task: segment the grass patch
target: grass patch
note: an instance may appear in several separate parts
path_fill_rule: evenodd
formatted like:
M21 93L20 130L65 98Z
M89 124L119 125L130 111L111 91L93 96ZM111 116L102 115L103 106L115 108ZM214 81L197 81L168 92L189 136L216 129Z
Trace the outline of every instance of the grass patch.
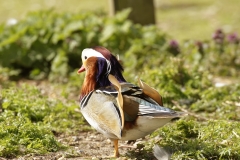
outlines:
M172 154L171 158L174 159L240 159L240 145L238 141L240 133L240 126L239 122L230 122L225 120L215 121L210 121L202 123L193 120L189 121L184 120L180 120L173 124L168 125L162 128L155 132L152 136L158 135L162 138L158 144Z
M0 100L0 156L11 158L19 155L23 155L30 153L44 154L48 152L56 152L67 147L58 142L54 134L59 133L63 133L68 134L80 131L89 130L89 127L85 125L85 122L81 114L75 111L78 107L77 103L73 101L64 101L64 103L57 98L48 97L42 94L41 90L31 85L23 84L18 86L14 85L6 89L1 89Z
M9 158L19 156L17 155L22 155L26 154L31 153L43 154L49 152L55 152L59 150L64 149L65 147L57 141L50 129L46 126L39 124L33 123L27 118L23 116L16 116L14 112L10 111L4 111L0 116L0 156Z

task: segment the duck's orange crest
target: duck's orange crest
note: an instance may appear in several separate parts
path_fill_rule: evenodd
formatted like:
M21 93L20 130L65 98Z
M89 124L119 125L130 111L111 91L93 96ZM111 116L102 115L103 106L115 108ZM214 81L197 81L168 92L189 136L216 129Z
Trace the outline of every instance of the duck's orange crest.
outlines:
M86 72L85 77L81 90L80 95L80 99L81 99L90 92L94 90L95 88L96 90L96 79L95 75L97 74L97 57L93 57L89 58L86 62Z

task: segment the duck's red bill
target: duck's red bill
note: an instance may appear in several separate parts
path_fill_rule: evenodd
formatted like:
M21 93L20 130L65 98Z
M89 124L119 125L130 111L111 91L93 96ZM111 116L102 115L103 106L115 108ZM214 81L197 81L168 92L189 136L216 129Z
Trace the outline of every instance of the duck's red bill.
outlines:
M85 68L82 64L81 68L77 71L78 74L85 71Z

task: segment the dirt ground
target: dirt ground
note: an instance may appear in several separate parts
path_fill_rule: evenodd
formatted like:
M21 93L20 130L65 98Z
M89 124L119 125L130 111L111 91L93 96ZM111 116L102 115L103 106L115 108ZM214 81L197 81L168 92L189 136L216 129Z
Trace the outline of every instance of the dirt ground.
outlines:
M65 136L67 135L58 135L58 139L61 143L66 144L71 148L68 150L54 153L50 153L45 155L38 155L30 154L20 157L11 160L87 160L92 159L97 160L114 159L116 158L112 158L113 152L113 144L110 140L106 138L101 134L94 131L89 132L82 132L77 135ZM148 152L142 148L145 146L142 144L149 140L149 137L145 139L140 139L134 142L130 142L130 144L124 141L119 141L119 151L121 156L115 159L119 160L135 159L136 160L141 159L152 160L156 160L152 152ZM0 160L8 160L4 158L0 158Z

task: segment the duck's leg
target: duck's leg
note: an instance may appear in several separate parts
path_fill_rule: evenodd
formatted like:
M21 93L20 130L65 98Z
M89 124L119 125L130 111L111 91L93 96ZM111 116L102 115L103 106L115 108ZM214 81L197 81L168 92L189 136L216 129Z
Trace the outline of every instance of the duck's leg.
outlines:
M113 140L114 144L114 157L119 157L118 144L118 139L115 139Z

